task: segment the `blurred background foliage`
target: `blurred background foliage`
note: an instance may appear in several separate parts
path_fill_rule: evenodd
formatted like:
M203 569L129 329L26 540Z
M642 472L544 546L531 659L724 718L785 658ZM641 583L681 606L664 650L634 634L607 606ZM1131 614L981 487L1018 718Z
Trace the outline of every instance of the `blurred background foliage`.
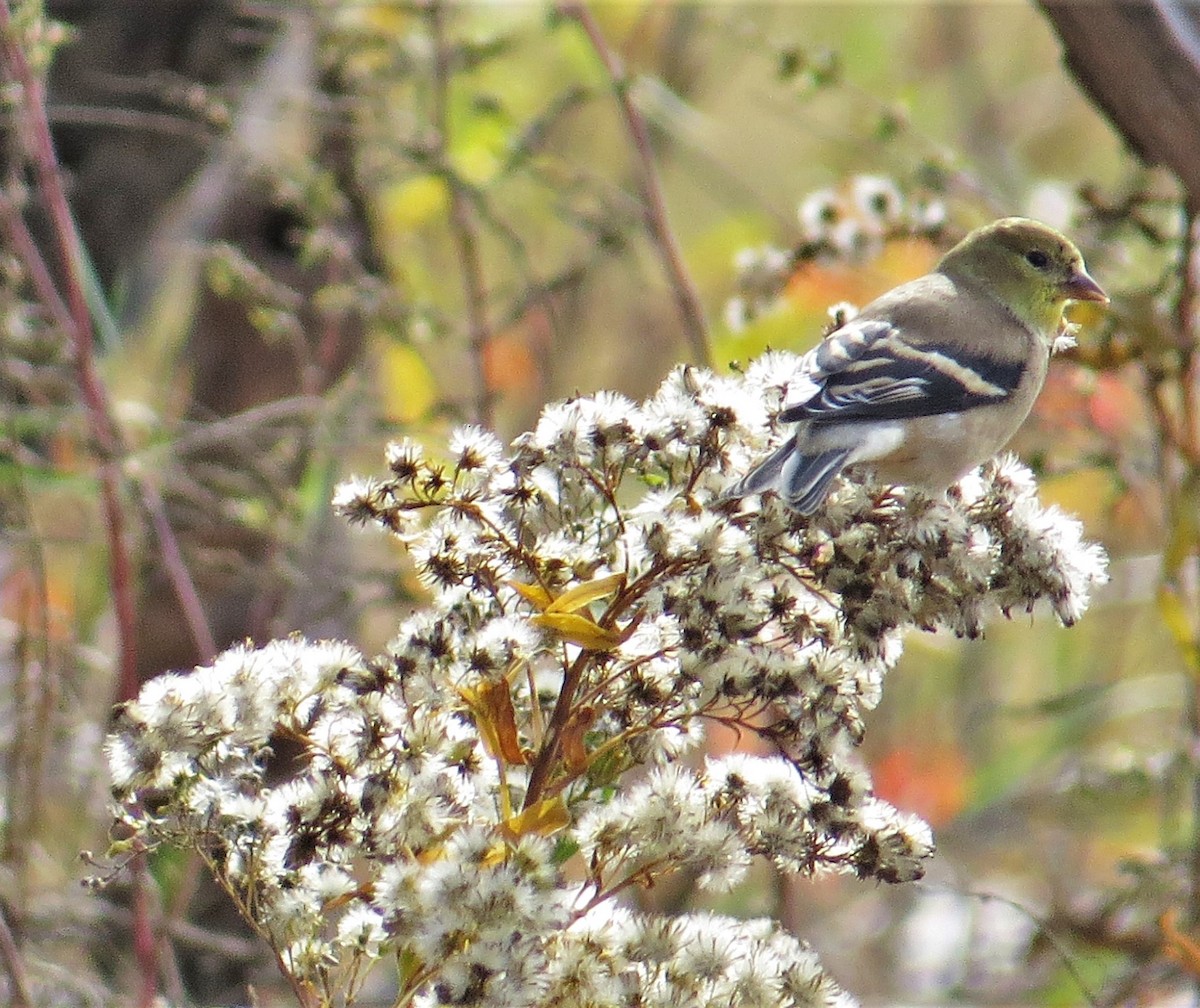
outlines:
M1185 192L1165 171L1145 169L1074 84L1044 12L1028 3L562 4L315 3L66 0L10 3L10 34L48 84L46 111L85 260L80 271L118 449L104 452L77 383L79 355L13 235L17 212L61 292L71 287L31 163L26 106L10 59L2 101L6 240L0 255L0 450L3 832L0 899L17 947L6 965L23 964L37 1003L96 1004L132 1000L137 904L80 890L78 850L105 846L105 772L99 751L123 658L136 654L137 678L198 663L232 641L290 633L345 636L371 652L421 592L390 545L332 521L327 500L341 476L377 470L384 442L405 433L437 450L454 424L485 421L512 438L552 399L609 387L640 398L680 359L727 369L768 347L803 351L820 337L831 303L863 301L927 269L953 238L993 216L1027 213L1069 231L1114 304L1081 316L1080 347L1056 362L1042 400L1014 446L1042 474L1042 496L1077 514L1113 554L1113 584L1075 629L1019 613L977 641L915 637L870 723L863 753L881 794L934 824L940 851L925 883L882 890L835 878L784 885L764 874L721 905L740 914L777 913L817 948L837 979L867 1002L1193 1004L1200 971L1197 679L1197 382ZM251 981L269 1003L268 969L191 865L159 858L149 915L160 933L161 986L172 999L235 1003ZM806 236L796 208L816 192L853 215L854 179L886 179L906 205L945 209L934 228L829 254L797 255L777 296L741 325L728 310L746 250L801 248ZM118 470L137 624L123 637L101 491L106 463ZM684 884L643 894L660 907L693 903Z

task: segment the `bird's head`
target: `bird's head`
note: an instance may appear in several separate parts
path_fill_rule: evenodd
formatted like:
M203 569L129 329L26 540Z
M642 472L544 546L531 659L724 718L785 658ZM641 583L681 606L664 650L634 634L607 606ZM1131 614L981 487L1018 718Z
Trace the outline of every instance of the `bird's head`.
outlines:
M1062 323L1062 313L1067 302L1073 300L1108 303L1108 296L1087 272L1081 254L1067 238L1048 226L1025 218L1011 217L1002 219L972 231L943 257L938 268L948 276L965 280L985 290L1036 331L1049 336L1057 333Z

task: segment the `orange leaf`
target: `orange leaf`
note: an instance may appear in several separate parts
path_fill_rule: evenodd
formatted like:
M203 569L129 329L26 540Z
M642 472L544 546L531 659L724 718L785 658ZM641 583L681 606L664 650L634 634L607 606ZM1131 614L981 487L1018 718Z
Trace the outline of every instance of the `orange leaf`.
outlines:
M584 706L573 712L562 733L560 740L560 747L564 762L570 771L578 774L588 767L588 754L584 745L584 736L596 720L597 712L592 706Z
M1085 385L1088 377L1082 369L1070 363L1056 363L1049 371L1045 384L1035 404L1035 415L1045 423L1060 431L1064 429L1079 430L1087 425L1087 395Z
M930 242L918 238L896 239L885 244L879 255L869 263L819 262L807 263L800 267L788 282L785 292L786 297L802 311L823 313L833 303L847 301L860 307L888 289L928 272L938 258L937 250Z
M538 391L541 368L532 348L529 336L522 331L511 329L493 335L486 343L483 349L483 370L488 389L493 392L530 395Z
M1096 380L1096 387L1088 402L1088 412L1094 426L1102 433L1114 439L1124 438L1141 418L1142 410L1141 398L1129 385L1116 375L1100 374Z
M954 745L931 743L923 746L899 746L883 756L872 768L875 793L896 806L919 815L935 827L952 819L966 804L969 766L963 753Z
M483 680L478 687L460 687L459 692L472 711L485 746L493 757L501 760L510 765L525 765L526 759L520 745L514 708L507 679Z
M1194 938L1185 933L1178 928L1179 910L1173 908L1161 914L1159 925L1163 935L1164 942L1163 949L1167 956L1176 962L1187 972L1196 977L1200 977L1200 943Z

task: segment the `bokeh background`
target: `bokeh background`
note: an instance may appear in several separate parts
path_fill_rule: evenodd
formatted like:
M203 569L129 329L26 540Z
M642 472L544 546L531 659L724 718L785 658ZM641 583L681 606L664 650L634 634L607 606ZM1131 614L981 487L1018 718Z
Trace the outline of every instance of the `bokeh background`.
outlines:
M862 754L880 794L933 824L940 850L925 882L885 889L836 878L784 883L763 872L720 904L738 915L777 914L818 950L838 981L869 1004L1188 1004L1200 1002L1200 776L1198 768L1200 433L1191 194L1144 141L1100 112L1065 66L1061 18L1126 12L1128 33L1109 34L1147 76L1124 76L1081 47L1097 77L1156 100L1191 93L1200 67L1153 39L1200 32L1186 4L868 3L540 4L77 0L8 3L10 32L47 86L45 111L83 254L78 275L94 328L96 367L120 445L104 447L77 380L78 347L67 340L10 228L0 249L0 769L3 789L0 903L16 946L5 964L23 963L40 1005L132 1003L137 909L122 887L85 891L79 851L106 847L105 770L100 746L112 708L141 678L198 664L229 643L301 631L377 649L422 591L389 542L344 528L327 506L339 478L379 470L386 441L407 433L436 451L457 423L486 422L508 439L527 429L547 401L608 387L641 398L680 360L726 369L769 347L803 351L820 337L830 304L863 301L927 269L957 236L996 215L1034 215L1071 233L1114 304L1078 316L1080 347L1056 360L1045 393L1013 448L1038 469L1044 498L1077 515L1112 555L1112 582L1077 627L1018 612L976 641L914 635L869 724ZM152 865L166 996L203 1003L281 1002L259 949L187 860L160 853ZM19 213L60 291L73 282L56 251L63 221L47 211L31 165L28 119L11 57L4 66L4 206ZM862 188L887 192L926 225L873 236L855 225ZM767 248L795 253L751 314L730 310ZM847 224L842 248L807 249L803 208L821 205ZM103 472L117 474L129 579L114 574ZM695 905L685 883L638 896L663 908ZM1185 122L1174 127L1180 151L1200 144ZM135 619L123 625L118 590L135 598Z

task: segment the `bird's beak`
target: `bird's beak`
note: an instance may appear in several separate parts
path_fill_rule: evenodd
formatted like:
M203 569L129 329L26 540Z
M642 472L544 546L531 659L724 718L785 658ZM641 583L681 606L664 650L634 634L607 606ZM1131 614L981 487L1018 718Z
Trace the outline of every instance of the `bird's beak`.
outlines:
M1063 294L1070 300L1098 302L1102 304L1108 303L1110 299L1104 290L1081 268L1074 271L1068 279L1062 283L1061 288Z

